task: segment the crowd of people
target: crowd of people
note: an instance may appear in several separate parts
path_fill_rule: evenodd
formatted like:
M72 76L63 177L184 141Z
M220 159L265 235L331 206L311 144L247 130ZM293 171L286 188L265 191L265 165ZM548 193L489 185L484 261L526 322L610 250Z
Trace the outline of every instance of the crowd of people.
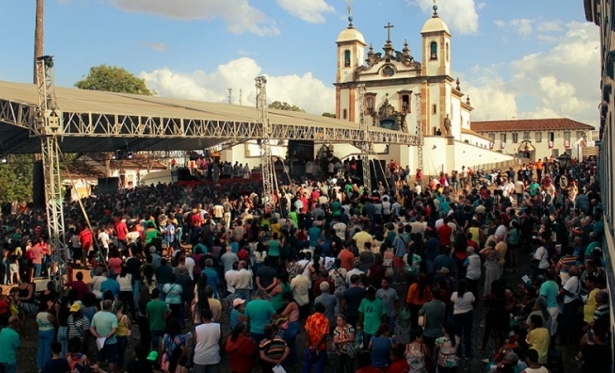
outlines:
M50 280L45 291L37 292L34 278L57 271L47 240L44 215L34 209L2 217L1 232L5 280L12 286L0 299L0 372L16 372L16 354L22 338L38 338L37 369L43 372L177 372L217 373L224 362L235 373L293 370L322 373L326 366L337 372L454 373L465 361L484 360L485 371L539 373L558 368L556 344L576 348L582 372L610 372L610 310L602 252L604 230L595 159L590 158L562 170L555 161L535 174L536 164L524 166L522 174L508 173L498 186L477 188L443 174L435 185L417 177L411 181L406 174L369 192L354 178L335 175L319 180L306 180L285 185L274 198L260 198L258 191L229 195L201 184L188 189L175 185L158 185L82 200L93 227L88 225L77 203L65 204L67 257L69 265L65 289L56 289ZM515 273L523 270L528 257L532 270L519 286ZM36 323L37 336L27 335L26 322ZM475 323L482 325L483 336L473 336ZM486 307L484 319L475 311ZM559 182L565 174L571 183ZM514 193L506 186L513 182Z

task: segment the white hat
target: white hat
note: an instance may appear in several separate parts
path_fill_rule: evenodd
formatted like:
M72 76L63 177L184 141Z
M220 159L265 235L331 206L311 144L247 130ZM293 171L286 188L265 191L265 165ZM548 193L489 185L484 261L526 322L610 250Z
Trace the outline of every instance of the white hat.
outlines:
M246 301L243 299L239 298L235 298L233 301L233 307L236 307L245 303Z

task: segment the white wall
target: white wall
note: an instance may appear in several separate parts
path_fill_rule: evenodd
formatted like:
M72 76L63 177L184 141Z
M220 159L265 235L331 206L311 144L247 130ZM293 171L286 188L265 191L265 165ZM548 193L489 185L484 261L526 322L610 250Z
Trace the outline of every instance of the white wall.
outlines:
M482 148L489 149L489 145L490 141L474 135L465 133L461 133L461 141L464 142L467 140L469 144L477 146Z
M492 151L462 142L455 142L455 164L454 169L461 170L461 166L474 166L497 163L507 161L514 159L511 155L500 153L496 151Z

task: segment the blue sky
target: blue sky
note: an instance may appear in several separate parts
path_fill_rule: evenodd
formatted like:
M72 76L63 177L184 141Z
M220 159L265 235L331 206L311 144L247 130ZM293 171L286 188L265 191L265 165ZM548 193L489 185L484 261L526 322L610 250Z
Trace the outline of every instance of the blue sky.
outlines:
M334 95L332 83L335 77L335 40L339 32L347 26L345 0L45 0L45 53L56 57L56 81L58 85L71 86L94 66L104 63L123 67L140 76L161 95L225 102L228 88L233 88L233 101L237 103L239 89L243 90L243 104L253 104L253 77L263 73L270 77L269 99L292 102L313 112L333 111ZM455 75L461 77L463 90L469 94L475 107L474 119L493 119L565 116L592 124L597 122L597 105L599 101L599 43L597 26L585 23L582 0L439 0L439 15L449 26L453 35L451 56ZM376 49L381 48L386 38L385 23L393 23L392 37L395 48L401 49L406 38L415 59L420 59L420 28L431 15L432 0L355 0L352 5L355 26ZM0 46L3 56L0 60L0 80L31 82L35 0L0 0Z

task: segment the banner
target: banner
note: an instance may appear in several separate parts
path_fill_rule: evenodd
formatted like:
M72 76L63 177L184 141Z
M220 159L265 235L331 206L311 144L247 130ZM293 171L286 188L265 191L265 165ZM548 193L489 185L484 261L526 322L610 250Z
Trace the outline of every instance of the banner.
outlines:
M506 145L506 142L501 142L501 149L504 149Z
M493 149L494 145L493 141L492 143L491 141L489 144L489 149Z
M569 140L565 140L564 143L564 144L566 148L570 148L570 142Z
M548 147L551 148L555 147L554 146L554 142L553 141L549 141L548 143Z

